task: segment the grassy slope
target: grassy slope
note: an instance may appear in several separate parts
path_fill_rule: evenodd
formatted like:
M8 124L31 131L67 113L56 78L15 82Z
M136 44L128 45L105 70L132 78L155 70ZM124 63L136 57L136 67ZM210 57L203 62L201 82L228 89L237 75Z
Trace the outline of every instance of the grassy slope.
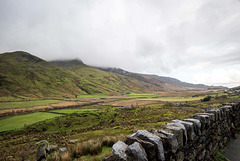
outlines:
M139 85L136 81L131 78L117 74L108 72L105 72L96 68L87 66L74 66L76 67L72 67L66 68L69 70L75 73L82 78L83 78L82 85L83 89L85 87L89 88L92 87L88 85L93 84L94 84L95 88L96 86L98 90L102 91L106 91L106 90L111 94L123 93L128 91L141 92L148 90L148 89Z
M142 92L148 88L139 86L136 81L128 77L112 73L105 72L92 67L89 67L85 65L75 66L69 67L65 69L56 66L30 54L25 52L16 52L0 54L0 101L19 98L20 99L25 98L68 97L74 97L75 95L92 94L98 94L102 95L107 94L118 94L122 92L131 91L138 92Z
M82 61L78 60L69 60L63 61L59 60L61 61L54 61L50 62L52 63L69 71L70 71L78 76L82 79L81 82L81 86L82 90L88 90L97 92L106 93L105 90L109 94L114 95L131 91L132 92L149 92L154 90L148 88L140 83L139 82L138 80L125 76L118 74L110 72L106 72L98 69L94 67L92 67L85 65Z
M23 52L14 52L12 53L5 53L0 55L0 89L1 91L0 96L25 97L35 97L39 98L44 97L67 96L71 96L75 94L86 93L78 88L75 81L76 77L68 72L53 65L41 59L27 53Z

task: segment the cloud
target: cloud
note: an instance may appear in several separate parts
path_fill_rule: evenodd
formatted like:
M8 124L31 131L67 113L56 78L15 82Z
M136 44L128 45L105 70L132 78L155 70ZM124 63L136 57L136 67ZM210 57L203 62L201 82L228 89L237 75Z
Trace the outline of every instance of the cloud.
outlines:
M199 73L194 75L193 78L196 83L203 83L209 85L222 85L226 86L231 87L239 86L240 74L240 70L230 69L216 69L209 73Z
M236 0L187 0L183 1L175 0L147 0L132 1L122 0L108 0L96 1L92 0L84 1L72 0L66 1L50 0L35 1L23 0L0 0L0 52L19 50L27 51L40 57L49 60L65 58L79 58L88 64L97 66L120 67L133 72L140 72L171 76L177 75L180 80L186 80L186 73L190 74L203 71L210 68L211 70L218 69L235 64L239 64L240 40L240 2Z

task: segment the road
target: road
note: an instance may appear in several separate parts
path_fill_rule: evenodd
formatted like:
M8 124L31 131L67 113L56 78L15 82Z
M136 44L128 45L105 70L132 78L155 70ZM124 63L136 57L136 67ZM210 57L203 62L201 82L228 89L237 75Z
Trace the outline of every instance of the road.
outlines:
M225 157L226 156L230 161L240 161L240 134L238 134L237 137L237 139L233 139L231 143L227 146L225 152L223 153Z

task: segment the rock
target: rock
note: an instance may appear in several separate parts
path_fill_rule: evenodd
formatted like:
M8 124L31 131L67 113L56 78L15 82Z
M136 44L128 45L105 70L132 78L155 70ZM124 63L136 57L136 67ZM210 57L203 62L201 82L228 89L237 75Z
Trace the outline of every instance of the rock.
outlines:
M171 122L176 123L180 123L184 125L186 129L187 133L187 135L188 139L192 141L196 136L195 132L194 131L194 126L192 122L190 122L179 120L174 120Z
M186 118L188 119L184 119L183 121L190 122L192 122L194 126L194 130L196 135L201 135L202 127L201 121L197 119L191 118Z
M57 151L58 150L58 146L56 145L50 145L49 152L47 153L52 153L53 151Z
M37 161L41 161L46 159L48 151L50 150L49 143L45 140L43 140L35 144L39 145L38 146L36 152L37 157Z
M219 109L213 109L206 111L209 113L213 113L215 116L215 121L222 119L221 118L221 114Z
M158 135L159 136L163 139L164 147L165 150L169 150L173 152L174 153L176 153L177 149L178 151L179 146L178 139L177 141L177 136L174 134L167 132L163 130L157 130L154 134Z
M198 160L204 160L206 151L205 149L203 150L202 150L198 156L197 155Z
M147 159L150 161L157 161L156 159L157 153L157 149L156 149L154 144L153 143L142 140L136 137L127 137L127 139L125 141L126 144L129 145L134 144L132 143L136 142L140 143L145 150L145 151L147 155Z
M76 139L74 140L70 140L69 143L74 144L80 139Z
M178 153L177 151L176 157L176 161L183 161L184 159L184 153L180 151Z
M188 140L187 134L187 130L186 130L185 126L178 121L174 122L172 122L167 124L167 126L173 126L180 127L183 133L183 145L186 145Z
M146 152L145 151L141 145L142 144L140 144L137 142L133 143L132 145L128 146L126 150L127 158L128 161L148 161Z
M59 149L59 153L63 153L67 151L66 147L61 148Z
M157 150L157 160L164 161L165 159L163 146L162 139L161 141L160 137L156 136L157 135L152 134L145 130L138 130L137 132L131 135L131 137L136 137L141 139L142 140L150 142L154 144Z
M108 157L103 158L102 161L127 161L127 160L119 157L119 155L115 154L112 155Z
M210 124L210 117L207 115L195 114L197 115L192 116L197 119L198 119L203 123L202 126L202 133L205 133L205 130L208 129L208 128Z
M185 141L186 141L184 137L184 133L182 128L178 126L170 125L166 125L166 126L162 128L162 129L168 133L171 133L175 135L177 139L178 145L180 147L182 147L183 146Z
M120 141L119 141L113 145L112 149L112 153L117 155L121 158L126 160L126 153L125 153L127 146L124 142Z
M127 147L128 147L124 142L120 141L119 141L113 145L112 150L112 155L108 157L102 159L102 161L127 161L127 156L125 152Z

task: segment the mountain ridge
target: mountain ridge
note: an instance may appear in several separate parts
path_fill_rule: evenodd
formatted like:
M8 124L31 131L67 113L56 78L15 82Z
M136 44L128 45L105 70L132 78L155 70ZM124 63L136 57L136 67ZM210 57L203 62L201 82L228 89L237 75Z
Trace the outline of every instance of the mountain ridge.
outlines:
M154 74L144 74L129 72L120 68L110 68L98 67L99 69L110 72L117 73L123 75L129 76L131 77L135 77L135 78L150 82L156 82L154 81L161 83L167 83L178 86L188 87L193 88L210 89L224 88L226 87L220 86L210 86L202 84L195 84L184 82L181 81L175 78L169 77L161 76Z
M55 98L62 97L66 98L73 97L84 94L96 94L119 95L126 92L144 93L174 90L189 90L196 87L181 86L173 81L180 81L171 77L172 83L164 79L160 76L132 73L127 71L121 70L117 72L116 68L106 71L102 69L89 66L84 64L82 60L75 59L65 60L57 60L48 62L29 53L21 51L14 52L9 52L0 54L0 91L1 89L0 97L22 98L21 99L34 97L39 98Z

